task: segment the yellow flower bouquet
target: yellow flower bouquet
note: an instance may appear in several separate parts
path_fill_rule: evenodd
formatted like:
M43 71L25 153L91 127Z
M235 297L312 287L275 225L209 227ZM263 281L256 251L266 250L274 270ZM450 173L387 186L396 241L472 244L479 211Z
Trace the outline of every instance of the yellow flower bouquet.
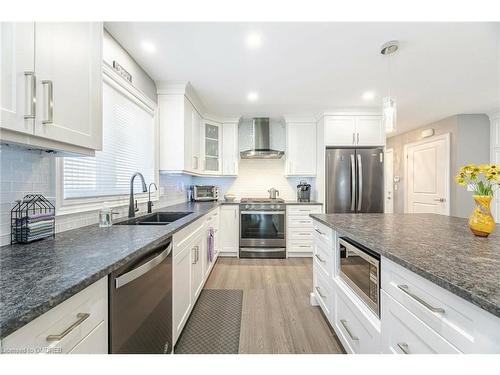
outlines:
M474 192L473 197L476 204L475 208L469 219L469 227L476 236L485 237L492 233L495 227L495 222L491 214L490 205L493 196L500 185L500 167L494 164L483 164L478 166L473 164L469 164L460 168L459 172L455 177L455 181L461 185L471 187Z

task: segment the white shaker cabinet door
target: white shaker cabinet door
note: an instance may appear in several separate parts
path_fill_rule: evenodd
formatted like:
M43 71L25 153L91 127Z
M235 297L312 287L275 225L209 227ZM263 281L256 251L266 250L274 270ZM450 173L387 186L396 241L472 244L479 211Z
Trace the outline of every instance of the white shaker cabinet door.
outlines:
M95 22L89 23L35 23L35 30L36 39L35 48L35 70L37 74L37 118L35 126L35 135L56 141L96 150L101 150L102 144L102 23Z
M325 146L351 146L356 144L356 120L354 116L326 116L325 119Z
M0 82L1 86L0 97L0 127L6 129L29 134L33 134L34 129L35 103L34 97L35 93L36 76L34 70L34 23L18 23L2 22L0 25Z
M356 144L362 146L380 146L385 144L385 137L384 130L382 126L382 120L381 116L360 116L356 118Z
M287 162L287 166L286 175L293 176L316 176L316 123L287 123L287 154L286 158Z

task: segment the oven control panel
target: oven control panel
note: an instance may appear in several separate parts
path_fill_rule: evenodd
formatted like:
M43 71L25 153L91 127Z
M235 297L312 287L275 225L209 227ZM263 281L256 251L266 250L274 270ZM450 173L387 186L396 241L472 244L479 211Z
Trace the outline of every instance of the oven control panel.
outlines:
M285 209L285 205L283 204L241 204L239 208L250 211L284 211Z

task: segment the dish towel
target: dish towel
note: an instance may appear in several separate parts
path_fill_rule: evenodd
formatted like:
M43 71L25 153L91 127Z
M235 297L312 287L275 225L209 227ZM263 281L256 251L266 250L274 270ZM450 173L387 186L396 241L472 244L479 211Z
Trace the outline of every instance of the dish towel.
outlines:
M208 245L208 252L207 250L208 256L208 261L211 263L214 257L214 231L212 227L209 228Z

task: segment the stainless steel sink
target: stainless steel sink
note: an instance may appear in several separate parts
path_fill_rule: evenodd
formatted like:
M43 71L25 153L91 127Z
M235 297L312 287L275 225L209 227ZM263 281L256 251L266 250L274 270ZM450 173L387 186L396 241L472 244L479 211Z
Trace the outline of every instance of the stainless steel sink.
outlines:
M155 212L157 213L150 214L143 216L132 218L128 220L116 223L116 225L167 225L176 221L186 216L191 214L193 212Z

